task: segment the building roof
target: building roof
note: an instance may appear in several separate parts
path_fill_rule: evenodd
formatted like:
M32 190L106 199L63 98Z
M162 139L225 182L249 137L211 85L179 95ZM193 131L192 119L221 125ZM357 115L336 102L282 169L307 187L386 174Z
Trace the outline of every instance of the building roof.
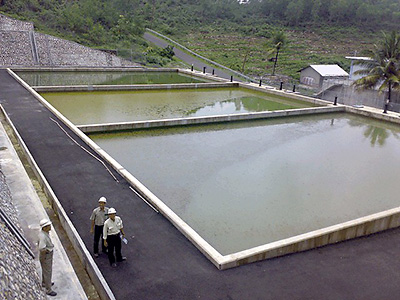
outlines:
M373 59L369 57L359 57L347 56L344 58L353 60L368 61L372 61Z
M322 76L324 77L333 76L348 76L350 75L339 66L337 65L311 65L308 67L311 67L313 69ZM303 71L305 69L304 67Z

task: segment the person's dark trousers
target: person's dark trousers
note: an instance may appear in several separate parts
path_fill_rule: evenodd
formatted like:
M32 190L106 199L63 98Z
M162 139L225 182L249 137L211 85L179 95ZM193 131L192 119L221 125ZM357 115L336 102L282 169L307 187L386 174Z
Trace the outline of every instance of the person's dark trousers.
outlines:
M121 239L119 234L115 234L117 235L109 235L107 236L108 250L108 256L110 264L111 265L116 262L115 261L114 250L115 248L116 260L118 262L122 261L121 246Z
M105 247L102 239L103 233L103 227L105 226L99 226L95 225L94 232L94 253L97 254L98 254L99 246L98 248L99 241L101 238L102 252L105 253L107 252L107 247Z

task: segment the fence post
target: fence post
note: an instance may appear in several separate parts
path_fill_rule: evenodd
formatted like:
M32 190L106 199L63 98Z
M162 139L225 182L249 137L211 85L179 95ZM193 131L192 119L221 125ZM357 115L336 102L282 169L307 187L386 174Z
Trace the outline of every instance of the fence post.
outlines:
M389 103L389 99L388 98L385 102L384 109L383 113L387 114L388 107Z

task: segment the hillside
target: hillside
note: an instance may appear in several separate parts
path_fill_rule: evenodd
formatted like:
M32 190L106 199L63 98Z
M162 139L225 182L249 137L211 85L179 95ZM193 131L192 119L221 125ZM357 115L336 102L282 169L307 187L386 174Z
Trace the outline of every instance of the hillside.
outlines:
M142 37L145 27L151 28L167 35L194 50L224 65L253 76L266 76L271 73L272 63L268 60L272 57L270 53L274 46L272 38L276 32L283 32L287 38L287 43L280 53L276 73L298 78L298 70L312 63L336 63L348 70L350 64L343 56L366 53L381 36L381 31L400 30L400 3L396 0L272 0L252 1L248 4L241 5L235 0L184 0L180 1L170 0L84 0L76 1L48 0L44 1L30 0L1 0L0 11L13 16L34 22L37 30L75 41L91 47L110 49L120 49L119 53L129 53L138 62L165 65L177 63L165 56L161 49L150 46Z
M271 26L271 35L274 30L283 30L287 36L287 44L280 53L277 69L278 74L286 75L297 79L299 75L298 71L310 64L338 64L348 71L350 66L350 61L344 56L363 55L368 50L372 48L374 42L380 38L381 32L364 32L356 28L340 28L335 27L323 28L314 27L310 28L281 27L277 29ZM222 32L218 30L204 30L177 36L178 40L189 48L215 61L249 75L256 76L265 76L271 74L274 63L267 60L273 56L269 53L273 46L271 39L256 35L249 35L240 31Z

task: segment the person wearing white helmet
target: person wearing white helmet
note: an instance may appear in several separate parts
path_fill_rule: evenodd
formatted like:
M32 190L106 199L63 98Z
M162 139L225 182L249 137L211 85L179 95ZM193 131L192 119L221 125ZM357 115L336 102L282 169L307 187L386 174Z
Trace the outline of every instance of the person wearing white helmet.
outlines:
M116 262L121 262L127 259L126 257L122 257L121 250L121 233L124 238L125 235L121 218L116 215L116 211L113 207L108 210L108 215L109 217L104 224L103 233L104 244L108 249L108 256L111 267L117 267ZM114 254L114 248L115 250L115 257Z
M46 294L51 296L55 296L58 294L51 289L53 284L51 280L52 274L53 250L54 246L52 242L49 233L50 229L51 231L51 226L52 222L47 219L42 219L40 222L41 229L39 233L39 242L38 247L40 252L39 255L39 260L41 265L42 271L42 285L46 290Z
M105 206L105 205L107 201L105 197L101 197L98 201L99 205L99 207L95 208L92 213L90 218L91 222L91 227L90 231L93 235L94 232L94 244L93 248L94 256L98 258L99 252L99 247L98 245L100 240L103 233L104 222L106 221L109 208ZM107 253L107 247L103 244L105 243L101 243L103 253Z

